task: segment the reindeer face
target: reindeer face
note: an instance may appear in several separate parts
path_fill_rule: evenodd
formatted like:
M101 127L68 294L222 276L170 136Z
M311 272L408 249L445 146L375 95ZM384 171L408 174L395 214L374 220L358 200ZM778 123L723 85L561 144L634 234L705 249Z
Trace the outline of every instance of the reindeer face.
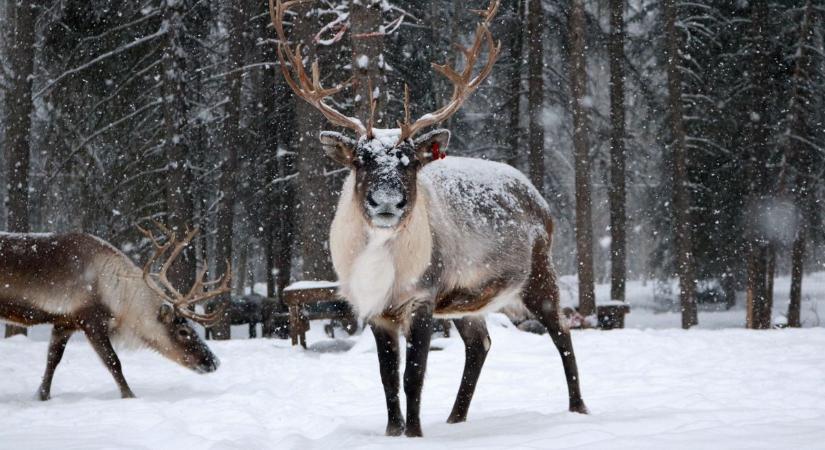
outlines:
M165 325L166 337L170 348L162 350L167 356L184 366L199 373L207 373L214 372L219 367L219 360L210 350L187 320L176 312L174 307L168 304L163 304L159 311L159 320Z
M449 139L449 130L435 130L415 140L398 141L398 130L381 130L375 129L372 137L364 136L356 141L335 132L323 132L320 138L328 156L343 165L352 169L355 175L355 198L359 205L365 219L373 228L394 229L403 223L415 204L417 191L417 174L422 167L433 160L443 158Z

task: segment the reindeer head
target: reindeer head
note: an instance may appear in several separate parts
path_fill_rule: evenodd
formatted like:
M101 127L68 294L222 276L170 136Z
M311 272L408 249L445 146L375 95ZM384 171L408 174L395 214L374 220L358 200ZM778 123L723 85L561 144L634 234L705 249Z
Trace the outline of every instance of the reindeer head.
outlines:
M160 244L157 238L149 231L139 228L142 233L148 237L155 247L155 252L144 265L143 278L146 284L161 302L156 316L163 329L160 335L152 336L150 344L164 356L200 373L208 373L217 370L220 362L199 336L187 319L197 322L205 326L212 324L225 312L223 308L211 314L201 314L194 311L194 305L217 296L230 292L231 267L222 278L208 282L204 281L206 268L199 270L194 284L186 295L180 293L167 278L167 271L180 254L189 244L199 230L187 230L183 240L178 240L175 233L156 222L157 227L165 234L167 239L164 244ZM162 265L159 273L150 272L154 264L171 249L169 256ZM216 289L206 291L205 287L219 285Z
M477 27L473 45L469 49L456 45L465 57L466 67L460 72L450 66L433 64L434 70L446 77L454 86L451 100L436 111L422 116L411 124L409 109L409 90L405 85L404 100L404 121L398 123L397 129L377 129L372 127L376 101L370 97L370 114L365 127L361 120L342 114L325 103L324 99L342 91L349 82L328 89L322 88L318 60L312 63L311 76L306 73L300 44L291 47L284 31L283 16L290 6L313 0L270 0L270 15L279 38L278 55L282 71L287 83L297 95L318 109L333 124L355 132L355 139L337 132L323 131L320 139L328 156L355 172L355 197L367 222L374 227L391 229L403 224L416 202L418 171L431 161L443 158L450 138L449 130L437 129L415 138L417 133L452 116L489 75L500 51L500 43L495 43L488 27L498 9L499 0L493 0L486 10L476 11L483 19ZM482 47L485 42L489 53L486 63L477 74L473 74Z

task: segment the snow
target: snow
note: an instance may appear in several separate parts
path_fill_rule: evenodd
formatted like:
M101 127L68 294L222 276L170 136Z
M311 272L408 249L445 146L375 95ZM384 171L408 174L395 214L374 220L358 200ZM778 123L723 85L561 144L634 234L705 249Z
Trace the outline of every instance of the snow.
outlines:
M458 337L434 339L434 345L444 350L431 352L423 397L422 416L425 439L384 438L385 410L373 340L369 333L335 341L323 339L317 325L310 331L308 352L276 340L238 340L209 343L222 360L221 368L212 375L196 375L147 351L121 352L125 373L139 399L119 400L114 383L84 339L72 339L55 377L51 401L43 403L32 399L46 360L45 330L35 330L31 338L18 337L0 341L0 448L210 448L214 449L257 448L299 449L316 448L605 448L815 448L825 443L825 351L825 328L762 331L734 330L656 330L576 331L574 339L589 417L568 413L566 390L558 355L547 337L520 332L507 324L501 315L494 315L488 320L493 343L466 424L450 425L444 423L454 400L462 370L463 347Z
M491 221L498 224L497 230L504 230L502 222L506 222L508 226L517 225L511 222L515 212L519 212L525 203L522 197L526 195L532 200L532 204L538 205L545 210L550 210L546 201L521 172L508 165L483 159L450 156L428 164L420 173L420 179L423 184L431 186L431 190L449 199L449 204L460 209L465 217L473 217L485 222Z
M327 288L336 288L339 286L339 282L327 281L314 281L309 280L305 281L301 281L293 283L286 287L285 291L304 289ZM265 295L266 292L265 287L262 295ZM256 291L258 291L257 286L256 287Z
M44 403L33 399L45 366L49 326L31 327L29 337L18 336L0 341L0 449L101 448L266 448L289 449L356 448L608 448L649 449L738 448L822 448L825 441L825 329L819 326L817 309L825 312L825 271L805 275L802 318L806 328L759 331L743 330L744 308L742 300L730 311L700 310L700 329L679 330L679 313L662 307L654 295L653 283L629 282L627 295L632 307L625 331L575 330L573 336L589 417L566 412L567 395L559 357L548 337L518 331L499 313L487 317L492 344L466 424L445 424L460 381L464 349L459 337L433 339L433 346L443 350L431 352L422 403L423 439L383 437L386 416L374 342L370 333L332 340L325 337L320 322L313 322L307 338L310 348L306 351L281 340L246 339L246 326L233 327L234 341L208 342L223 364L216 373L199 376L149 351L119 351L127 379L139 399L120 400L115 384L84 338L74 336L53 381L52 400ZM790 279L780 276L775 282L775 318L784 310ZM573 277L561 277L563 302L569 303L576 293ZM595 290L600 303L609 302L609 285L599 284Z
M635 280L627 282L626 299L631 308L630 314L626 316L626 326L633 328L654 328L658 329L677 328L681 327L681 315L678 303L678 280L669 280L663 285L667 294L657 293L656 282L652 280L645 282ZM825 326L825 272L805 273L803 279L801 309L802 327ZM744 328L746 312L746 301L744 292L738 292L736 305L728 311L721 305L699 305L699 328L708 329ZM772 315L776 324L787 323L786 317L790 292L790 276L778 276L774 283L774 301ZM578 282L575 276L566 275L559 278L559 285L562 305L572 307L578 305ZM596 305L611 305L610 286L607 282L595 285Z

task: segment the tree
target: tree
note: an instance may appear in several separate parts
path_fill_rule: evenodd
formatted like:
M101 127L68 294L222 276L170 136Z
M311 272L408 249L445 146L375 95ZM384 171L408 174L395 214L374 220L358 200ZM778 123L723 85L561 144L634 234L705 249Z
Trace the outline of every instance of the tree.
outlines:
M298 235L298 244L302 261L302 278L308 280L331 280L335 278L327 243L334 205L333 195L326 174L330 165L322 150L318 135L324 123L320 114L313 106L298 98L295 109L296 123L296 136L295 140L297 177L296 188ZM292 29L292 36L296 42L301 42L306 52L306 60L314 61L319 50L314 39L317 21L317 10L304 5L299 5L293 9L295 13Z
M10 85L5 98L6 120L4 125L7 192L7 229L12 232L28 232L30 228L29 219L29 167L30 163L32 114L33 108L32 87L35 47L35 4L27 1L22 2L9 0L6 6L6 22L10 29L8 33L9 39L6 44L6 53L9 59L9 68L5 81ZM7 325L5 331L6 338L18 334L26 335L26 328Z
M752 7L751 32L753 49L750 56L751 89L750 94L752 98L748 115L752 123L748 137L747 178L751 184L750 210L747 215L749 238L747 300L747 328L766 329L771 327L772 291L772 259L773 251L770 232L763 227L764 221L769 213L775 185L772 181L768 163L772 149L770 144L771 132L769 113L772 54L767 33L769 8L767 0L755 0Z
M511 9L510 25L508 29L508 35L509 41L507 46L510 56L507 78L509 83L508 116L508 128L510 132L508 136L508 146L507 163L515 167L519 166L521 127L521 103L524 31L523 24L525 0L516 0L510 3ZM542 9L539 2L539 9Z
M624 43L625 39L624 14L624 0L610 0L610 19L611 27L608 45L610 72L610 119L611 123L610 142L610 190L609 194L611 242L611 299L624 301L627 271L626 260L626 216L625 207L626 203L625 146L625 87L624 83L625 73L624 67L625 61Z
M193 8L192 0L173 2L162 2L161 10L162 26L166 31L162 53L163 133L163 148L167 160L166 189L167 226L179 235L193 226L194 204L192 189L193 179L191 168L191 149L187 132L190 112L188 81L189 69L187 65L189 52L185 41L189 38L184 18ZM170 269L169 277L174 286L182 292L194 283L196 270L195 252L191 249L186 249Z
M690 210L691 202L688 187L688 166L686 146L686 135L682 107L681 55L680 57L681 37L677 28L677 9L676 0L664 0L665 18L666 57L669 118L668 124L670 129L673 166L672 185L672 214L674 225L677 273L679 277L680 303L682 314L682 328L687 329L697 324L698 320L695 296L695 273L691 240L692 226Z
M352 67L354 79L355 96L359 101L355 101L355 117L364 120L372 120L370 98L379 104L384 104L380 100L388 97L384 87L384 73L385 65L383 52L384 44L383 18L381 12L382 0L369 0L358 2L352 2L350 6L350 20L351 31L350 38L352 50ZM385 109L378 107L376 111L376 127L389 128L388 124L383 123L383 117Z
M806 243L814 217L815 158L814 153L817 148L811 147L814 140L809 131L807 121L810 113L812 90L816 88L811 85L811 74L812 68L810 52L814 44L814 29L812 23L814 19L814 9L812 0L807 0L804 10L800 30L798 50L792 81L793 85L793 93L790 100L790 122L787 140L787 159L796 173L794 192L794 201L800 214L798 226L792 248L791 285L787 319L789 327L801 327L801 295Z
M573 117L573 140L575 160L576 229L577 270L579 281L579 312L585 316L594 314L596 310L594 287L593 252L590 173L590 158L588 146L588 137L589 129L587 109L586 90L587 76L585 54L585 20L584 7L581 0L572 0L569 22L570 57L569 72L571 96L570 100Z
M242 99L241 95L246 43L244 38L246 17L243 0L234 0L227 8L229 37L228 48L228 62L225 80L228 91L228 100L225 105L224 140L224 158L221 167L219 200L217 214L217 227L215 247L215 264L217 273L226 273L233 258L233 245L238 166L238 153L243 144L241 129ZM230 339L231 331L228 314L224 314L212 327L215 340ZM234 271L242 275L247 269L242 257L241 266ZM226 306L230 301L230 293L217 300Z
M529 4L527 29L528 41L528 106L529 128L529 176L530 180L540 192L544 193L544 128L541 120L544 100L544 55L543 44L544 14L541 0L528 0Z

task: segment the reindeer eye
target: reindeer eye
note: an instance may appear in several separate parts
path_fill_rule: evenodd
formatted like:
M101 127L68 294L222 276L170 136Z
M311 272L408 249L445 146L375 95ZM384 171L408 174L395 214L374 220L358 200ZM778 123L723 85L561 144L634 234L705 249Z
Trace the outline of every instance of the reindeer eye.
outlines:
M178 336L182 338L189 338L191 335L190 331L188 329L182 328L178 330Z

